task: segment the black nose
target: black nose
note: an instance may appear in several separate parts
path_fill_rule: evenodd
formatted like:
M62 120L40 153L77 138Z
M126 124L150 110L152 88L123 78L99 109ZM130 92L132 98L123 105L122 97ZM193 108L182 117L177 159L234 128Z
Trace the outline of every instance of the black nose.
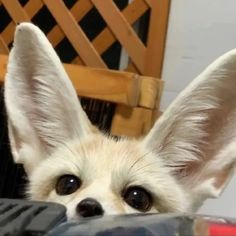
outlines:
M76 210L79 215L83 217L86 217L99 216L103 215L104 211L103 211L102 207L99 202L92 198L87 198L83 200L77 205L77 206Z

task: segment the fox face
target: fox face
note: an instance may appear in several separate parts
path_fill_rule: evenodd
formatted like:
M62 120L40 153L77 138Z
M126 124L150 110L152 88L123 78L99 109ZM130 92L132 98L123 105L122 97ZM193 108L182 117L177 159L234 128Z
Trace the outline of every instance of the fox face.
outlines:
M82 108L75 91L57 55L45 36L37 27L29 23L23 23L17 26L13 48L10 53L5 82L5 100L8 117L8 123L9 135L13 157L16 163L22 163L29 177L28 196L33 200L57 202L63 204L67 207L67 214L69 219L108 214L147 213L188 212L196 211L206 198L219 196L234 172L236 159L236 50L227 53L218 59L193 81L177 98L157 121L147 136L137 140L133 139L123 138L117 140L94 129Z
M93 216L97 211L97 214L119 214L145 212L183 212L187 210L186 195L182 188L168 172L161 161L157 160L155 155L147 152L144 148L140 147L138 141L121 140L117 141L102 135L95 134L82 142L75 140L67 143L65 147L59 149L49 158L42 163L33 173L30 180L29 193L30 198L35 200L54 201L66 205L68 209L68 218L74 218L80 216ZM86 210L86 201L94 206L94 211Z

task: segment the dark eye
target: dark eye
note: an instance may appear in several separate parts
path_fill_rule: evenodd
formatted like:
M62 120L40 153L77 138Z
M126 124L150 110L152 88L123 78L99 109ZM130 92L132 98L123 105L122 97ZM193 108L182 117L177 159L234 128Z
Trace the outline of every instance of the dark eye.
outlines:
M127 204L128 204L132 207L140 211L144 212L148 211L151 207L152 203L152 199L150 194L144 189L143 188L134 186L129 188L124 192L123 197Z
M56 187L56 193L59 195L67 195L71 194L77 190L81 185L81 180L77 177L73 175L63 175L57 180Z

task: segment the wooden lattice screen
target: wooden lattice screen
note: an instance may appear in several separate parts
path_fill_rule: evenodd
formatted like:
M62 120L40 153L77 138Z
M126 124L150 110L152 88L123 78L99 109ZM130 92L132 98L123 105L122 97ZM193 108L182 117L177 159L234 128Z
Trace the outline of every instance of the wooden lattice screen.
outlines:
M109 67L103 57L104 53L111 48L114 43L118 42L128 54L129 58L129 62L125 70L134 72L141 75L159 78L161 77L162 64L169 6L169 0L133 0L129 2L124 0L124 4L118 5L116 0L23 0L0 0L0 7L3 18L0 23L0 54L8 54L12 42L16 24L23 21L31 21L35 23L36 16L46 9L50 19L41 26L55 49L66 39L74 49L73 55L65 62L76 64L106 69ZM123 105L117 105L111 128L113 134L122 134L125 130L130 129L130 133L125 132L126 134L136 136L141 134L148 130L152 124L153 117L157 112L143 107L130 108ZM94 8L104 21L104 27L94 36L90 37L80 24L83 20ZM136 32L133 25L141 19L146 14L149 18L149 22L146 31L147 38L142 38ZM140 122L144 123L145 128L140 126ZM159 105L157 100L156 108ZM142 128L135 128L136 126Z

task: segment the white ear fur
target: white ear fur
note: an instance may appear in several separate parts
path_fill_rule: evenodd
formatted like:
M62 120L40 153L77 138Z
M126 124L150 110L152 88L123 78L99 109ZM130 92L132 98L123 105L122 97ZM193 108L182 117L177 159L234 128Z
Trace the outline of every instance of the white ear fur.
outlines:
M164 113L156 123L145 139L143 144L155 153L159 157L163 159L166 164L183 185L185 189L190 192L193 203L193 207L198 207L206 197L217 197L223 190L234 171L236 162L236 50L232 50L219 58L212 64L187 87L177 98Z
M9 134L13 156L15 161L24 164L27 172L29 172L44 158L50 155L56 146L61 144L70 139L85 137L90 131L90 123L85 114L78 100L77 95L56 53L44 34L35 25L28 23L23 23L16 27L14 46L10 53L5 81L5 100L8 117Z

